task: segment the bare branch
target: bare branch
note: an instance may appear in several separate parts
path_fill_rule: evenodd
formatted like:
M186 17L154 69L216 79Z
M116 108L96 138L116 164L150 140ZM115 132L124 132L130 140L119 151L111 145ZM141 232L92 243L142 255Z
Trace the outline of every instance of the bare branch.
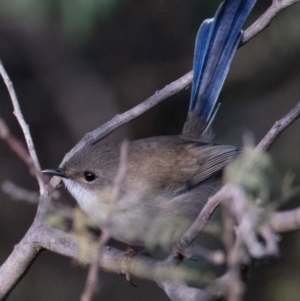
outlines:
M31 173L35 175L35 167L32 159L28 151L24 146L10 131L8 127L2 118L0 118L0 138L4 140L5 140L8 145L12 150L14 152L26 163L29 168L30 172Z
M181 282L172 281L165 281L157 282L160 287L165 291L169 298L173 301L183 301L181 300L190 301L208 301L219 300L223 296L225 296L229 286L231 285L230 280L228 272L221 277L213 281L207 288L203 289L189 287L185 284Z
M28 269L41 250L40 248L35 248L30 244L28 243L27 239L27 235L26 234L19 244L15 245L14 249L10 255L6 260L0 267L0 277L1 281L0 292L0 299L3 300L19 282L25 274Z
M127 140L126 140L121 144L120 153L120 157L118 171L114 181L112 192L110 208L110 214L114 214L113 213L116 207L116 203L120 193L121 184L126 174L127 170L127 162L128 148L129 144Z
M0 268L0 299L7 295L11 289L15 286L29 267L32 261L42 248L47 249L58 254L72 258L77 258L79 248L72 235L63 232L54 228L34 223L28 232L14 250L6 261ZM186 300L214 300L213 296L219 293L223 295L217 290L209 292L208 288L213 288L210 286L204 291L187 287L182 281L186 280L186 277L195 280L190 274L190 270L185 271L179 267L170 265L166 265L149 257L138 254L132 260L129 264L130 273L135 276L154 281L158 281L160 286L169 294L181 296L182 293L188 293L192 296L203 296L203 299L183 299ZM271 224L275 230L281 232L293 230L300 228L300 209L279 213L275 213L271 218ZM119 273L121 272L122 264L124 257L124 252L109 247L102 250L99 261L102 268ZM292 227L286 225L286 219L291 220L291 216L297 216L297 223ZM87 258L88 263L93 260L93 256ZM183 285L177 287L178 281ZM172 300L181 300L174 297ZM162 285L165 280L167 282Z
M138 105L127 111L121 114L117 115L109 121L104 124L98 128L91 132L86 134L80 142L67 154L63 160L62 164L71 156L82 148L88 143L103 139L104 138L123 125L143 114L164 100L178 93L190 85L192 78L192 70L190 72L173 82L166 86L162 89L158 91L153 95Z
M34 222L30 229L23 238L0 268L0 299L5 298L22 277L30 266L34 259L42 249L47 249L61 255L73 258L77 258L79 252L79 248L73 236L51 227L42 225L38 222ZM131 274L142 278L154 281L180 281L200 279L198 273L184 267L169 265L137 253L132 259L128 265ZM122 262L124 259L124 252L110 247L102 249L99 256L99 265L103 268L110 271L121 272ZM94 262L94 257L91 252L86 262Z
M190 301L206 301L213 300L218 298L220 297L216 295L214 299L212 294L206 290L188 287L186 284L182 283L168 281L164 281L157 284L166 292L166 293L170 299L170 300L175 301L183 301L181 300Z
M299 118L300 114L300 101L288 114L274 124L274 125L265 136L257 146L256 149L260 151L266 151L274 142L277 137L289 126L297 119Z
M18 283L23 277L26 273L37 256L40 252L42 248L37 244L35 245L31 239L31 235L38 233L38 224L34 222L31 226L28 231L23 238L14 248L12 252L6 260L0 267L0 279L1 283L0 288L0 300L4 300Z
M272 4L265 13L260 16L244 33L241 41L241 45L243 45L250 41L250 40L266 28L277 14L285 8L294 4L300 1L300 0L273 0Z
M207 223L211 215L218 205L232 194L229 194L227 186L224 186L221 190L217 192L214 196L210 197L199 214L196 220L186 232L174 246L174 251L175 255L181 254L188 257L187 252L188 248L194 240L203 229Z
M96 258L90 265L86 282L83 293L82 294L80 298L81 301L88 301L92 300L97 284L98 276L98 266L99 254ZM100 249L97 253L98 254L100 253Z
M82 301L88 301L92 300L97 284L98 276L98 272L99 264L101 253L103 247L108 241L110 237L108 232L107 231L103 231L99 239L98 247L96 251L96 255L90 266L87 279L86 282L85 287L80 299Z
M300 229L300 207L297 208L292 210L290 210L274 213L273 214L270 219L270 223L275 232L280 233L288 232Z
M98 268L100 256L103 246L107 243L110 238L109 227L103 229L101 229L102 231L100 238L99 237L98 247L96 251L96 255L90 266L86 283L84 290L81 296L81 301L90 301L92 298L95 291L96 286L98 278ZM119 166L117 174L114 180L110 201L110 207L109 216L113 215L116 208L116 203L119 196L121 184L123 180L127 170L128 141L126 139L122 144L120 150L120 155ZM107 219L110 220L110 218Z
M24 201L28 202L32 204L38 204L39 201L39 197L38 193L34 191L30 191L19 186L10 181L4 181L2 184L2 188L3 192L10 196L13 200L18 201Z
M45 186L40 171L40 166L39 162L34 146L33 142L28 125L26 123L22 114L16 94L11 81L3 65L1 59L0 62L0 73L2 77L10 95L11 99L14 109L14 113L21 127L24 134L25 138L31 158L35 167L35 172L39 185L40 189L40 193L44 193L45 191Z

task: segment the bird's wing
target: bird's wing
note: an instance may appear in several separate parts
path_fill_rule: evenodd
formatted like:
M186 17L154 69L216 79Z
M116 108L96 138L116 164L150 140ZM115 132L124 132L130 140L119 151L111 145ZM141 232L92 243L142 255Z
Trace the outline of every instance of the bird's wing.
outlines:
M185 192L190 190L197 186L207 179L219 172L228 164L231 159L239 153L239 149L233 146L212 144L194 141L187 141L181 153L178 157L177 163L174 167L174 171L171 175L168 180L169 185L166 185L166 188L169 192L173 190L176 194Z
M231 159L239 153L239 149L233 146L212 144L204 146L200 145L200 146L195 143L188 147L188 151L192 157L198 160L197 168L195 172L186 182L187 188L191 189L198 185L202 182L221 170L228 164Z

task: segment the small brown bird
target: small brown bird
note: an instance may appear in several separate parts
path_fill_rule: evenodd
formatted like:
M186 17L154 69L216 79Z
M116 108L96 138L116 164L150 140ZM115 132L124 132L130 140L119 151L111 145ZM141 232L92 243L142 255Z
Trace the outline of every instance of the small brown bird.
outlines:
M65 162L60 168L43 170L45 174L60 176L68 189L83 210L102 228L107 229L112 237L127 244L138 246L163 243L171 243L181 235L194 221L209 197L217 190L220 184L221 171L226 165L238 152L237 147L215 144L211 143L207 131L216 113L216 102L233 57L241 38L241 29L256 0L225 0L218 10L214 18L207 20L201 25L196 41L194 64L194 73L189 114L181 135L177 136L169 136L155 137L129 142L126 164L128 169L120 184L118 196L111 211L111 197L115 179L119 169L120 153L121 144L107 143L99 141L88 144Z

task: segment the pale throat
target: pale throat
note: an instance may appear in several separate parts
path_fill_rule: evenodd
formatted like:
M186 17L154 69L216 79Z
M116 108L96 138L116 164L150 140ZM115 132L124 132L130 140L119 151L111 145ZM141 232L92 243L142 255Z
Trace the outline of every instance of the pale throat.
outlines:
M91 189L86 188L81 184L73 180L69 179L63 178L63 182L70 193L75 199L79 205L81 209L87 213L96 223L103 223L107 221L108 214L108 210L107 205L100 200L99 196L96 192Z

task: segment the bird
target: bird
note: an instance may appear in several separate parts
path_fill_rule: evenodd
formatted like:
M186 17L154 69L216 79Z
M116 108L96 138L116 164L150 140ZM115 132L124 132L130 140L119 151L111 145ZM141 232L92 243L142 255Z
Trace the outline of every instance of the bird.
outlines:
M44 174L61 177L67 189L76 200L83 211L102 229L106 229L111 237L128 245L142 246L170 245L178 239L194 221L207 201L221 186L223 168L241 152L236 146L213 144L210 128L218 110L218 98L234 55L241 40L243 25L257 0L225 0L219 7L213 18L205 20L200 27L196 38L193 67L193 77L188 115L181 133L173 136L157 136L128 142L126 157L126 171L119 184L119 193L112 206L112 193L120 164L120 150L122 143L107 143L103 140L90 142L56 168L43 170Z

